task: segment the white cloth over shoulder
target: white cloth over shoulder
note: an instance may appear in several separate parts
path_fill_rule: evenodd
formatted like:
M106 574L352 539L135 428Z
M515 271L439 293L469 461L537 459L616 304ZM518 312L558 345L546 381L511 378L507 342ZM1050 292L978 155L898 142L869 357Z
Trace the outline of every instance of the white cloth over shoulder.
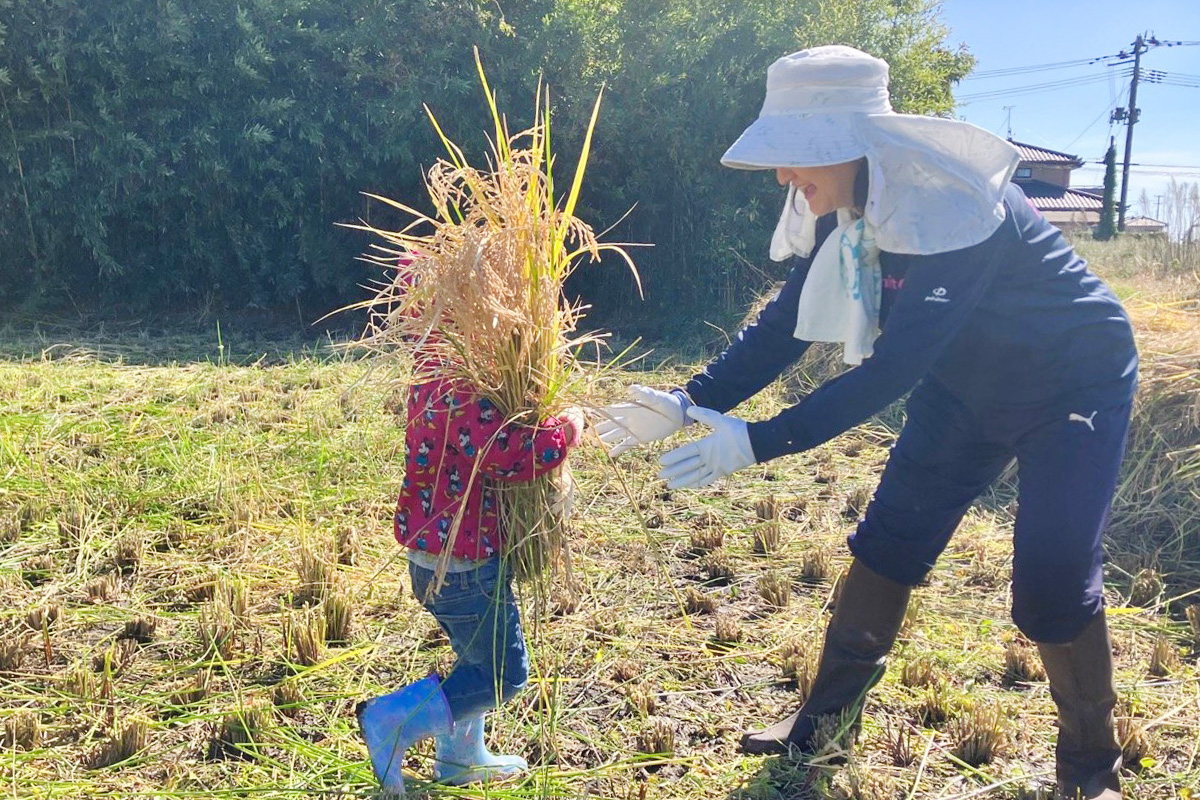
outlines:
M838 211L838 227L830 233L813 259L799 299L795 338L811 342L842 343L844 363L856 366L873 354L873 342L878 335L882 280L878 249L872 227L864 219L855 217L844 209ZM808 256L815 245L816 217L808 209L806 202L791 189L771 243L771 258L782 260L794 254Z

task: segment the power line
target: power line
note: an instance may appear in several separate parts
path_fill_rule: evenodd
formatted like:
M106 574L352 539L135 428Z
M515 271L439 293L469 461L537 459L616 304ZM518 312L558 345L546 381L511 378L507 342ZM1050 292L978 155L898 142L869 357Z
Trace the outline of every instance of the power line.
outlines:
M1181 170L1200 170L1200 165L1180 165L1158 164L1147 164L1134 162L1131 166L1135 168L1156 169ZM1089 163L1099 164L1103 164L1103 158L1099 159L1092 159ZM1079 167L1082 169L1088 167Z
M1128 83L1118 97L1112 100L1106 108L1104 108L1088 126L1065 147L1064 150L1068 149L1080 139L1105 116L1110 114L1122 97L1128 90Z
M1032 94L1069 88L1103 82L1109 78L1105 73L1088 76L1080 76L1059 80L1025 85L1017 87L966 94L956 99L963 104L983 99L992 99L1010 95Z
M984 70L972 73L962 80L982 79L1007 76L1053 70L1057 70L1067 67L1093 64L1104 59L1118 57L1115 55L1108 55L1087 59L1083 59L1017 67L1003 68Z

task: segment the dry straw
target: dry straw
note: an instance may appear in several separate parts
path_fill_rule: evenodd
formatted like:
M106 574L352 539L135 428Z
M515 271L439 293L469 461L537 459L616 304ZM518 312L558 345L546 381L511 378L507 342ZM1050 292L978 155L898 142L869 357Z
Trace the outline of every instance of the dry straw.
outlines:
M581 346L599 342L596 335L575 335L583 309L564 300L563 282L583 258L597 259L603 250L614 252L634 268L627 254L617 245L599 243L589 226L574 216L600 104L597 98L571 186L564 200L557 196L553 176L548 95L539 90L533 127L512 136L497 106L476 52L476 62L494 126L486 169L469 165L462 149L445 137L436 119L429 114L449 156L429 169L425 183L434 210L432 217L391 199L369 195L412 218L400 231L386 231L365 224L353 226L382 238L363 259L386 270L375 297L359 305L370 312L369 326L357 345L402 364L414 363L412 381L449 376L475 388L495 405L507 422L530 426L585 400L584 379L574 360ZM540 578L549 566L561 564L566 535L565 505L559 500L567 478L558 470L529 483L497 486L511 561L518 579ZM449 554L461 522L461 510L443 547ZM484 478L471 474L470 483Z

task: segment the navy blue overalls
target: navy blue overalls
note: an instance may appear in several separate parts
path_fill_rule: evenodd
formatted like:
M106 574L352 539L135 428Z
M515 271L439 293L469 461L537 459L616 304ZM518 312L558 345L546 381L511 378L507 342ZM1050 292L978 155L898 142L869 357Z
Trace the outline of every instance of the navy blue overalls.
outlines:
M1102 608L1102 533L1116 484L1136 381L1137 358L1129 319L1115 296L1086 266L1057 229L1044 220L1016 185L1009 185L1004 197L1006 219L989 239L973 247L932 255L880 254L883 285L880 334L872 358L829 381L774 418L749 424L750 441L759 462L811 448L862 422L908 392L907 419L865 516L849 541L851 551L871 569L901 584L916 585L931 568L971 503L1015 457L1018 463L1019 505L1014 534L1013 619L1034 642L1070 642ZM793 337L800 293L812 259L798 259L780 292L724 353L685 385L694 403L725 412L763 388L803 354L809 344ZM819 221L819 241L835 226L832 215Z

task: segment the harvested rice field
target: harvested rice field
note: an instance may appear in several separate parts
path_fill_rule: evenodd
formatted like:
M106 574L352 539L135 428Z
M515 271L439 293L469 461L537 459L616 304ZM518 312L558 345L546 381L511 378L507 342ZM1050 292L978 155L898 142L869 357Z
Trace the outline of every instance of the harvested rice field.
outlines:
M179 338L41 330L5 330L0 347L0 791L12 798L226 798L373 797L373 781L353 715L356 703L449 664L447 643L408 590L404 559L391 534L391 513L403 463L402 396L365 363L320 346L278 345L237 335ZM666 492L658 480L655 447L610 461L593 438L571 458L578 487L573 520L574 586L561 586L526 617L534 673L527 692L489 720L492 748L524 755L533 766L526 778L482 790L429 786L431 742L410 751L410 796L525 798L1032 798L1053 772L1054 711L1036 654L1008 618L1012 477L976 504L912 606L885 678L868 699L862 734L850 750L834 736L816 759L746 757L736 749L740 733L789 712L805 695L847 555L845 539L867 502L902 416L894 410L819 449L745 471L706 490ZM1107 576L1129 797L1163 800L1200 796L1200 314L1194 280L1137 277L1112 268L1114 282L1137 317L1145 368L1121 498L1115 510ZM598 388L615 399L631 381L670 386L702 357L659 347L633 372L612 372ZM743 408L748 419L772 414L832 361L818 357Z

